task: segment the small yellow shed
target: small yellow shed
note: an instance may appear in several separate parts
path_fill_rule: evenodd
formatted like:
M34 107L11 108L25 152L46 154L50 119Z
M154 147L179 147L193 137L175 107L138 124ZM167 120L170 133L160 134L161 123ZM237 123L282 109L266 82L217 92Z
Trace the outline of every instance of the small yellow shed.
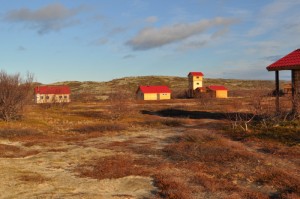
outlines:
M228 89L224 86L220 86L212 85L207 87L207 91L212 94L212 97L219 98L227 98L228 96Z
M166 86L139 86L139 87L136 92L137 99L140 100L164 100L171 99L171 90Z

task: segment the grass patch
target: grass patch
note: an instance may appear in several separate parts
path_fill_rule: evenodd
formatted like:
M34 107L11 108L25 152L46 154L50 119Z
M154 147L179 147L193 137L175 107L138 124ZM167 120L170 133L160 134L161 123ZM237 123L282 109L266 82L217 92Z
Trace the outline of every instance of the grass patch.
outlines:
M1 129L0 132L0 138L8 139L20 137L36 135L40 135L39 134L36 130L30 129L17 129L13 128L15 129Z
M285 121L284 125L280 126L280 125L269 127L265 127L259 124L252 126L253 130L249 132L245 132L236 130L235 131L230 128L225 128L225 133L235 140L248 140L254 138L256 138L263 141L269 141L276 142L289 146L295 146L300 144L300 130L298 126L295 127L294 122L291 122L292 126L291 125L287 125Z
M29 183L40 184L44 183L49 180L49 179L45 177L40 174L36 173L25 173L27 174L22 174L19 178L19 180L25 183Z
M79 127L80 128L72 129L76 132L82 133L83 134L95 132L113 132L126 130L128 128L124 125L123 125L115 123L109 123L105 124L101 124L87 125Z
M29 156L38 154L39 152L35 150L29 150L29 151L21 149L21 148L16 146L10 145L0 144L0 157L3 158L21 158Z
M274 127L266 129L267 128L262 128L255 131L254 134L252 134L248 135L249 138L253 137L258 138L264 140L269 140L278 142L286 145L291 146L299 145L300 143L300 129L294 128L290 128L279 126L278 127Z
M104 157L90 162L85 164L79 165L75 170L79 175L81 177L88 177L97 179L101 180L102 179L113 179L125 177L131 175L146 176L149 172L142 167L136 164L136 162L132 156L128 155L118 155L114 156Z
M154 178L154 185L158 188L157 195L158 196L162 198L175 199L191 199L192 197L192 192L190 187L181 180L179 179L177 179L170 175L157 174L153 176Z

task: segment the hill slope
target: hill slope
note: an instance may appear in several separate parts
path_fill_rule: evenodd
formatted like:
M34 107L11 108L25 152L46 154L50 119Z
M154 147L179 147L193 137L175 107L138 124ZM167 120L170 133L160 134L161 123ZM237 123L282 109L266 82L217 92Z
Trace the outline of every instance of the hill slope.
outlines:
M123 90L127 91L132 94L134 94L139 85L166 85L170 87L173 93L177 93L184 92L188 87L188 82L187 77L163 76L139 76L137 77L127 77L116 79L109 81L105 82L101 82L85 81L84 82L74 81L58 82L53 84L62 84L70 86L71 90L74 95L83 94L90 94L95 96L99 99L104 99L108 97L110 93L117 91ZM274 81L266 80L249 80L227 79L215 79L205 78L203 82L204 86L213 85L222 85L226 86L229 90L233 91L244 90L258 90L256 89L270 90L274 89Z

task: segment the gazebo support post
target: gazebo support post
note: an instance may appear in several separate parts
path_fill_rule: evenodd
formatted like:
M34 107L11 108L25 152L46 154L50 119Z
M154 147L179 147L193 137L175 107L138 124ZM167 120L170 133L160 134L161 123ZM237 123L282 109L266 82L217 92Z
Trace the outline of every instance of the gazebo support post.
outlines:
M298 89L300 81L300 71L298 70L291 70L292 84L292 112L294 113L298 113L299 110L298 109L299 91Z
M275 72L276 89L275 91L276 99L276 103L275 101L276 109L276 113L279 113L280 112L279 101L279 72L277 69Z

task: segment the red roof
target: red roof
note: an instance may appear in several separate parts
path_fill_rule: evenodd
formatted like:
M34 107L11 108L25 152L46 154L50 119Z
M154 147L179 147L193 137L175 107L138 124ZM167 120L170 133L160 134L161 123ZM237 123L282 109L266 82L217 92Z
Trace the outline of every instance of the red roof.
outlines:
M171 93L171 90L166 86L139 86L138 90L141 90L142 93Z
M213 85L209 86L207 88L214 91L219 90L228 90L225 86Z
M187 75L190 76L190 75L193 76L203 76L205 75L201 72L191 72Z
M300 49L298 49L288 54L272 64L267 67L268 72L269 71L284 70L300 69Z
M35 95L36 94L70 94L71 92L69 87L67 86L38 86L34 88Z

